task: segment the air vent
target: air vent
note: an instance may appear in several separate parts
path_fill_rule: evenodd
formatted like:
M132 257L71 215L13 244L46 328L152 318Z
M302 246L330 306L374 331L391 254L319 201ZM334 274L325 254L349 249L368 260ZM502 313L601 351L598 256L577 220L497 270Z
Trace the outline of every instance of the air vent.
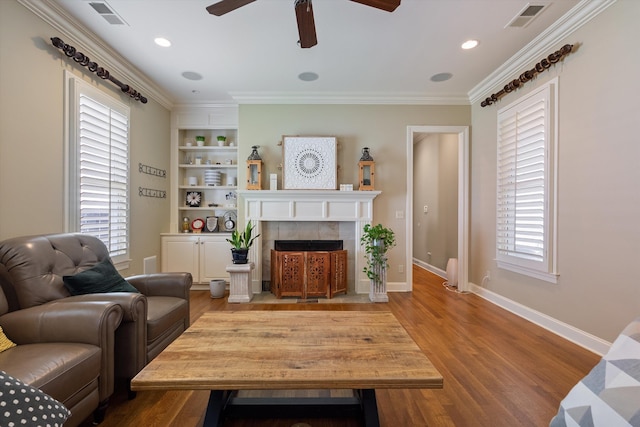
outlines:
M124 25L127 23L105 2L90 2L89 5L99 14L111 25Z
M523 28L530 24L549 4L534 4L528 3L523 10L510 21L505 27Z

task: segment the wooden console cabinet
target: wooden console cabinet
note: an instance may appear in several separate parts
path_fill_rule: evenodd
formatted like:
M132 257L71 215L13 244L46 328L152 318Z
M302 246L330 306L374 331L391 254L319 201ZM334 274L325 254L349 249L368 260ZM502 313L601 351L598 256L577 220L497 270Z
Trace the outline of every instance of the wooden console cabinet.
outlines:
M283 251L271 250L271 291L277 298L286 297L296 297L305 299L315 297L324 297L331 298L335 295L347 292L347 250L325 251Z

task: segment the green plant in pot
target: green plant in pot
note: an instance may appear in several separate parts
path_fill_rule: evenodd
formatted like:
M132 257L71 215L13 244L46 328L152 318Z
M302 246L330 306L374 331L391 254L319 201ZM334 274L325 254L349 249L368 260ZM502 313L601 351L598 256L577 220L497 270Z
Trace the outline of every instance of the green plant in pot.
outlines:
M252 225L250 220L242 231L234 230L231 235L231 238L226 239L232 246L231 250L232 254L232 262L235 264L246 264L248 261L248 252L256 238L260 236L260 233L252 237L255 225Z
M382 281L381 272L388 267L386 252L396 245L395 236L394 231L379 224L375 225L366 224L363 229L363 234L360 243L364 246L367 262L363 271L372 282L378 282Z

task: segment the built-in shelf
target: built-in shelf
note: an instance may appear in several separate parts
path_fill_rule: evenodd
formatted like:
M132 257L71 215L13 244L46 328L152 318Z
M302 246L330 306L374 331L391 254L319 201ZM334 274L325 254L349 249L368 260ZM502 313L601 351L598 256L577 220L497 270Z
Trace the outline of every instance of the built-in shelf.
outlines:
M238 138L237 125L238 115L237 106L209 106L200 108L179 108L172 115L172 138L171 185L170 198L172 206L171 221L171 233L180 233L184 216L192 220L196 217L213 216L224 217L224 211L237 212L237 207L225 206L237 202L235 197L238 186ZM200 207L191 207L186 204L186 197L189 192L201 192ZM219 178L218 185L207 185L208 171L217 170ZM222 136L226 138L224 145L220 146L217 138ZM199 146L195 137L204 137L204 144Z
M237 207L218 206L210 207L209 206L205 207L191 207L186 206L178 208L181 211L211 211L216 210L233 211L237 211Z
M213 189L222 190L237 190L237 186L195 186L181 185L178 189L198 190L198 189L203 190L209 190Z
M230 244L226 241L231 232L224 226L226 218L231 217L235 220L237 213L236 195L238 179L238 105L205 105L184 107L178 105L171 113L171 139L170 186L169 196L170 202L170 223L169 232L161 234L162 254L161 259L162 271L187 271L192 274L194 282L191 290L208 289L208 281L216 279L229 280L229 275L226 271L226 266L231 262ZM205 219L218 216L218 232L182 233L184 218L190 223L197 218ZM201 192L200 207L192 207L186 204L186 197L189 192ZM219 171L221 185L204 185L213 180L205 180L210 170ZM227 139L224 146L219 146L217 138L223 136ZM199 147L195 137L204 137L204 144Z
M233 168L233 169L237 168L237 164L235 163L233 164L180 164L179 167L182 168L207 169L208 168Z
M237 147L233 146L234 147L226 146L179 146L178 149L184 151L236 151L237 153Z

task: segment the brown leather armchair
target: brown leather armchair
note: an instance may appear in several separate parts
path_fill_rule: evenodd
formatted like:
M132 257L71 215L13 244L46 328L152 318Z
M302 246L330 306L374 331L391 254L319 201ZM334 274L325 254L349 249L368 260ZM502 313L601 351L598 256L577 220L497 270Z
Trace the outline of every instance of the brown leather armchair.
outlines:
M0 324L8 338L18 345L0 353L0 370L40 390L63 403L73 413L64 425L70 427L77 426L93 413L95 421L100 422L103 418L107 403L114 390L113 370L114 334L122 319L122 309L118 304L106 302L95 302L89 303L56 301L25 309L10 312L4 293L0 290Z
M63 276L70 276L89 269L110 256L102 241L90 235L67 233L47 235L18 237L0 242L0 285L6 294L10 310L22 309L61 299L78 302L105 301L118 303L123 308L123 319L115 334L115 376L130 380L150 361L190 326L189 296L192 280L191 273L162 273L134 276L126 279L141 293L117 292L71 296L63 282Z

